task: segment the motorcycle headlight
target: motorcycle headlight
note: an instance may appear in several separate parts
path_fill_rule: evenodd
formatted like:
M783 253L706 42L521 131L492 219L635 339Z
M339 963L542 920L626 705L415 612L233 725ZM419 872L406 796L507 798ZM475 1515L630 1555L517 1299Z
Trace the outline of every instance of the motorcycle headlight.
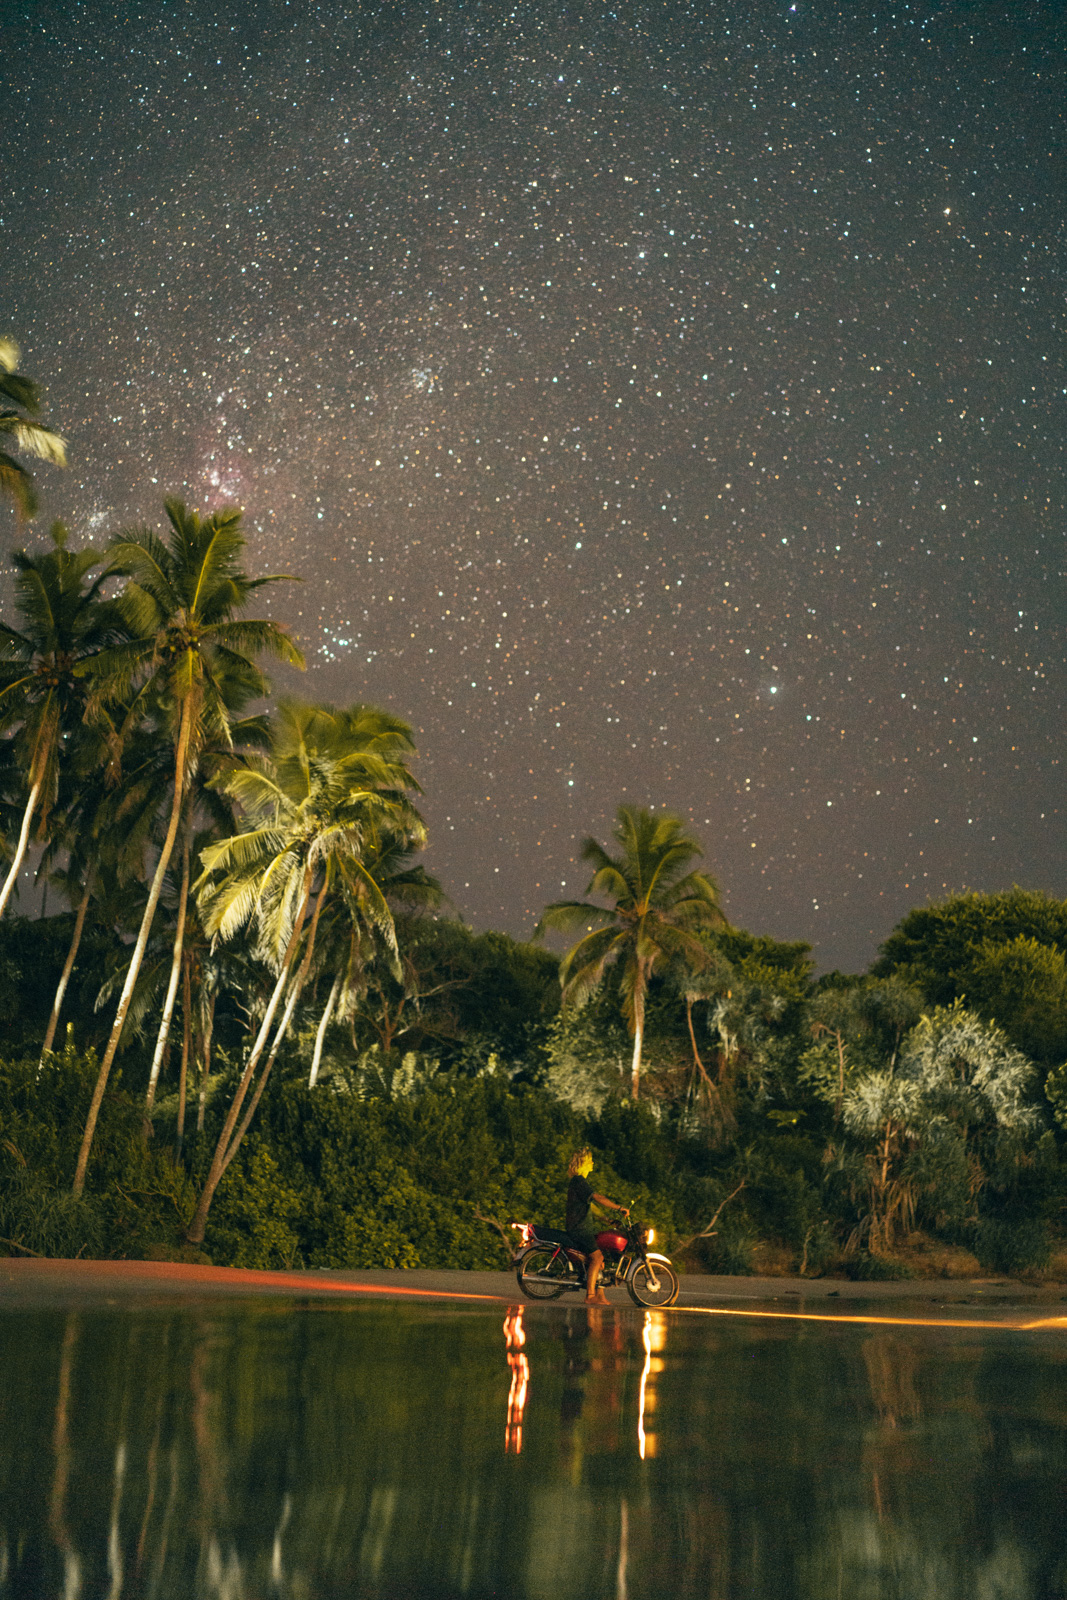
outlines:
M655 1242L655 1230L652 1226L646 1229L646 1243L650 1245Z

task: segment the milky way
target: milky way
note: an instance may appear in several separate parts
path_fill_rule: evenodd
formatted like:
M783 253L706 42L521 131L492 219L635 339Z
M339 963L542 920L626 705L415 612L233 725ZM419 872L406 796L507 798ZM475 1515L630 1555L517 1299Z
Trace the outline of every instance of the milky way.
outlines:
M1024 885L1067 893L1062 795L1065 247L1067 32L1057 7L898 4L843 10L797 5L441 4L358 8L339 4L20 4L6 6L4 56L17 128L2 216L7 323L69 442L70 470L41 469L45 515L64 515L82 535L159 517L163 494L246 507L256 570L288 569L306 580L272 601L307 650L302 694L389 703L417 726L433 867L472 922L527 933L544 901L585 887L576 847L626 799L675 810L695 827L737 922L815 944L823 963L859 968L907 907L952 888Z

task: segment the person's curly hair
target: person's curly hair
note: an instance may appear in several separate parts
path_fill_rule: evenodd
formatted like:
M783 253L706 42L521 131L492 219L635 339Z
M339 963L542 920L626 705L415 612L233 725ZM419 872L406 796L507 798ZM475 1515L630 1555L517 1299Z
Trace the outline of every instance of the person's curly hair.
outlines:
M568 1166L568 1176L572 1178L578 1174L581 1166L587 1159L592 1157L592 1151L587 1147L582 1147L574 1152L571 1157Z

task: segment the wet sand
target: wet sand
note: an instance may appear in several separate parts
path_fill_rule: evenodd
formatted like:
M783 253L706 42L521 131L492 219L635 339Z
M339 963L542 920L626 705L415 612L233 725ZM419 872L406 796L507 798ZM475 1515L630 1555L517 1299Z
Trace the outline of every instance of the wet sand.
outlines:
M0 1310L52 1307L255 1297L325 1300L348 1299L444 1300L475 1305L513 1303L520 1298L512 1272L419 1270L345 1271L266 1271L159 1262L20 1259L0 1259ZM916 1323L1063 1327L1067 1331L1067 1284L1028 1285L1006 1279L855 1282L847 1280L740 1277L685 1275L676 1309L706 1314ZM608 1298L621 1307L633 1306L625 1289L612 1289ZM573 1294L557 1304L579 1304Z

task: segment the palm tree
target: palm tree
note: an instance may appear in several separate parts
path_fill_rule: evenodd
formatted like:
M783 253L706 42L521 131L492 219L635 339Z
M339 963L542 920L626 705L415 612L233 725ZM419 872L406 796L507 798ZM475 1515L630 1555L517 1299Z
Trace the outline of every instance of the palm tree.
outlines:
M327 1030L334 1016L352 1017L360 996L365 996L372 980L377 975L387 1021L383 1045L388 1051L406 1005L411 1004L410 1016L416 1015L425 994L419 990L414 965L399 951L399 970L390 959L390 951L382 945L381 935L372 927L364 927L351 914L347 905L342 904L333 918L333 926L327 929L328 952L321 966L335 975L317 1026L308 1083L310 1089L317 1084ZM406 835L383 831L372 846L365 863L392 909L414 914L439 907L447 898L439 882L414 861L417 850ZM387 983L400 990L395 1013L390 1016L383 986ZM434 994L451 985L440 985L427 993Z
M690 865L703 851L678 817L629 805L619 806L613 835L622 853L613 857L592 837L585 838L579 854L596 869L585 893L607 898L607 908L585 901L556 902L546 907L534 937L551 930L567 933L588 929L564 957L560 972L564 1004L581 1004L600 986L608 966L621 961L623 1012L634 1043L630 1092L636 1100L639 1093L646 999L649 981L654 972L673 960L687 959L698 967L706 956L698 932L726 924L713 878Z
M90 573L104 559L95 550L67 551L67 529L58 521L51 529L51 548L32 556L23 550L14 552L16 604L21 627L17 629L0 621L0 727L14 732L16 754L25 775L26 797L12 863L0 894L0 917L6 907L24 862L35 819L42 828L56 797L61 750L81 723L86 705L85 686L78 673L121 637L120 620L113 605L100 597L106 573L90 582Z
M257 932L257 953L277 975L275 985L227 1114L187 1238L192 1243L202 1243L213 1195L249 1127L312 964L319 920L330 896L340 896L354 920L378 933L394 966L397 960L392 912L372 865L385 837L400 833L411 846L425 841L425 827L406 794L419 788L403 759L414 750L410 727L397 718L371 707L357 706L345 711L290 701L281 704L272 735L272 753L222 775L218 782L243 808L252 826L203 852L204 874L197 889L205 933L226 941L251 921ZM239 1121L283 999L285 1004L264 1069Z
M37 875L64 894L75 914L72 936L57 988L42 1048L41 1062L52 1048L66 991L73 973L95 887L105 840L121 852L128 833L113 824L116 792L106 783L102 765L93 770L88 762L79 761L77 748L62 774L59 801ZM68 860L65 869L54 864L62 852Z
M18 372L19 348L10 338L0 338L0 435L13 441L15 447L33 456L61 466L66 464L65 444L61 436L37 420L40 410L39 390L34 382ZM0 449L0 490L14 502L20 521L28 520L36 512L37 502L31 475L9 451Z
M103 924L113 929L124 924L138 897L124 892L135 880L144 880L146 850L158 840L158 816L165 786L158 779L158 729L141 726L126 752L121 782L109 765L107 746L98 729L83 723L66 742L57 798L37 876L60 891L76 913L73 931L42 1048L42 1059L52 1048L69 980L74 970L85 926L91 911L115 913L124 899L117 924L114 915L103 915ZM133 925L136 929L144 906L142 896ZM65 869L56 863L65 856Z
M177 903L170 975L159 1025L146 1094L146 1112L151 1112L170 1029L181 971L188 914L192 859L195 854L192 835L198 812L206 812L218 835L223 836L236 832L236 821L231 801L213 782L223 771L242 762L249 748L263 746L267 739L267 718L261 714L230 722L225 743L202 746L197 770L191 777L182 828L182 867ZM245 674L223 671L218 675L222 696L232 714L242 708L256 686L248 684ZM205 836L198 841L200 851L213 841Z
M301 667L304 659L285 632L269 621L237 618L257 590L280 579L277 575L252 580L240 567L246 543L238 507L223 508L204 520L175 498L164 502L171 529L166 541L147 528L121 534L109 545L110 573L129 579L117 603L132 637L94 661L94 709L107 726L107 706L120 703L124 715L108 727L117 761L127 735L150 707L167 711L173 760L172 798L168 825L149 890L147 903L90 1105L74 1178L74 1194L82 1193L97 1118L177 837L187 792L206 742L229 742L231 716L223 681L238 672L262 694L268 685L251 657L264 653Z

